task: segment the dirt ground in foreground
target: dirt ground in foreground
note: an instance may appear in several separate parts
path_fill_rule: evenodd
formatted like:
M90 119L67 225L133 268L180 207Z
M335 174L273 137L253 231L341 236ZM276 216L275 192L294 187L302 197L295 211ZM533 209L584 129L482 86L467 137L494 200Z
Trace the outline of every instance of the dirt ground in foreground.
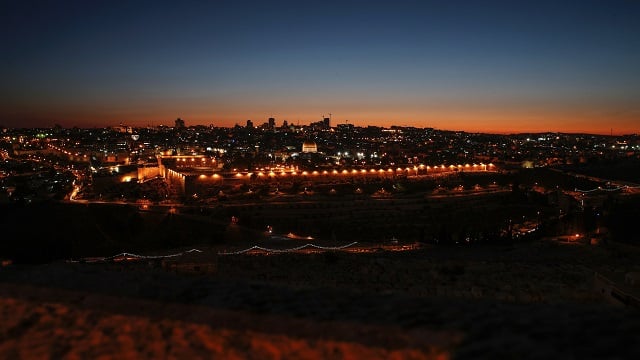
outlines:
M217 257L215 273L196 275L176 274L148 263L124 264L75 264L61 263L33 266L9 266L0 269L0 358L70 358L156 358L355 359L540 358L640 358L640 311L611 305L592 291L593 271L625 272L640 263L637 253L628 249L581 247L543 243L496 248L432 248L409 253L333 254Z

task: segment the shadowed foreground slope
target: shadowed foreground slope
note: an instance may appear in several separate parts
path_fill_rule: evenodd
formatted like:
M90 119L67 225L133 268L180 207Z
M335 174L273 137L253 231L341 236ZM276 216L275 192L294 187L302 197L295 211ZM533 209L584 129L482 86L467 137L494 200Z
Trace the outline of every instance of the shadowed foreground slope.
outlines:
M102 356L124 358L208 358L212 357L269 359L288 358L531 358L639 358L640 350L636 335L640 332L640 315L636 309L616 307L590 294L589 268L635 266L638 256L633 252L622 253L606 249L524 244L511 248L436 248L413 253L339 254L219 257L217 273L188 277L143 264L74 264L56 263L34 266L10 266L0 271L0 353L2 357L92 358Z

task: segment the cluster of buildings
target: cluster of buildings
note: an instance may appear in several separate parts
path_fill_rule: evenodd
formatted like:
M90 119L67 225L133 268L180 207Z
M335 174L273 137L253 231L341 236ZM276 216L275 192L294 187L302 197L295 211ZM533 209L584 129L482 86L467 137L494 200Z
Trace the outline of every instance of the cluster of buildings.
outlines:
M382 127L374 126L361 127L346 123L331 126L331 117L306 125L293 125L284 120L279 127L274 117L257 127L248 119L245 126L237 125L231 128L199 125L189 127L183 119L176 119L174 126L162 126L135 128L124 125L106 128L3 129L0 142L7 157L18 158L37 154L61 157L75 169L85 167L87 176L115 176L122 181L144 181L158 177L173 181L184 193L187 180L214 182L265 179L280 181L283 177L302 176L306 178L356 177L421 176L435 173L491 170L495 166L502 168L540 167L564 164L587 163L604 159L635 158L640 157L640 139L637 135L615 136L552 133L504 135L460 132L401 126Z

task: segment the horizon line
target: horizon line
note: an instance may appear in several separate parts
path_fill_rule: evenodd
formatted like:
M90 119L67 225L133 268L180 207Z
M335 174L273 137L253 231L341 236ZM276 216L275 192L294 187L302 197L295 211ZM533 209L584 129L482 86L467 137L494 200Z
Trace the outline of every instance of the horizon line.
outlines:
M535 134L552 134L575 135L612 136L638 136L639 132L619 133L613 133L613 131L607 133L603 133L583 131L556 131L552 130L510 131L502 131L498 132L488 131L480 131L440 128L428 126L421 127L409 125L391 125L387 126L373 125L360 125L345 123L341 123L338 125L351 125L355 128L360 128L375 127L385 129L398 128L431 129L435 131L448 132L454 132L474 134L495 135L500 135L507 136L512 135ZM92 129L105 129L121 127L125 127L135 129L145 129L161 127L172 128L177 128L174 126L164 124L130 125L122 123L117 125L99 126L98 125L92 126L63 126L55 123L53 126L16 127L12 127L0 125L0 128L16 130L33 129L55 129L58 125L62 129L81 129L85 130ZM232 129L237 127L244 128L247 127L237 123L232 126L227 126L208 124L193 124L184 127L187 129L197 127L202 127L224 129ZM320 122L317 121L306 124L292 123L287 126L300 127L309 127L313 123ZM259 130L262 124L252 128ZM273 128L276 129L282 128L282 126ZM338 127L336 126L331 126L330 129Z

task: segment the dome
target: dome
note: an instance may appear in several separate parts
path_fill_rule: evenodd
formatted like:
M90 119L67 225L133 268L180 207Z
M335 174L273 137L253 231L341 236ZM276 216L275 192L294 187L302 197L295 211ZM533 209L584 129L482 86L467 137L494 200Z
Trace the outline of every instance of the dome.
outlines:
M317 152L317 146L315 142L313 141L307 140L303 142L302 148L302 152L305 153L313 153Z

